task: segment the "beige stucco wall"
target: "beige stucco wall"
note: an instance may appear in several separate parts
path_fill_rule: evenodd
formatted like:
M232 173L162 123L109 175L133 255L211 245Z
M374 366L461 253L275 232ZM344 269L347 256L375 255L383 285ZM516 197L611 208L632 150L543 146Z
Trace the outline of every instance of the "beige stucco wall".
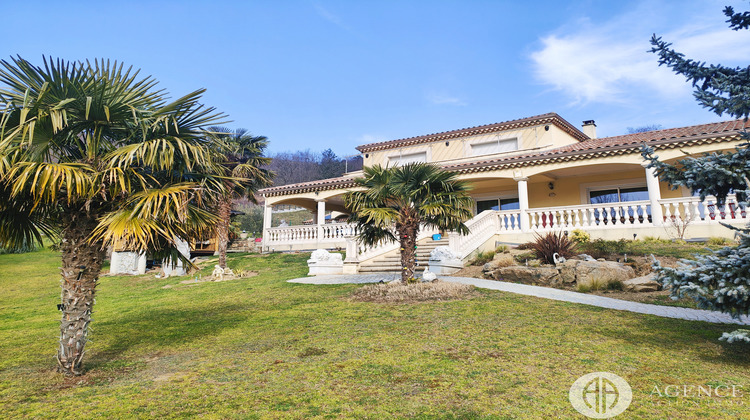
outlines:
M471 156L471 144L488 142L493 140L518 139L518 145L519 151L533 149L557 147L578 142L556 126L548 124L549 130L545 130L545 125L541 125L520 129L504 131L476 136L471 136L427 143L422 144L379 151L368 152L363 155L364 166L372 166L378 164L385 167L389 162L389 157L396 157L400 155L407 155L426 151L428 162L443 162L466 158L481 158L481 156ZM508 151L509 155L514 153Z

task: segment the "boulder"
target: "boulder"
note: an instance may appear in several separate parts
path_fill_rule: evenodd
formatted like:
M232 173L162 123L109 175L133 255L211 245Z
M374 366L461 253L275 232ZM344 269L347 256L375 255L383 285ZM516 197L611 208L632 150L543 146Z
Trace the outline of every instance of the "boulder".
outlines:
M501 267L491 273L492 277L496 280L515 281L527 284L547 285L560 283L561 279L557 269L552 267L537 267L517 266Z
M511 254L503 253L498 253L493 259L493 260L483 265L483 272L486 273L490 272L502 267L506 267L511 266L516 264Z
M645 276L629 279L623 282L623 286L625 291L640 292L651 292L658 291L662 286L655 280L656 276L652 273Z
M576 267L583 261L579 260L567 260L562 264L557 266L562 282L570 284L576 282Z
M579 261L575 268L576 282L578 286L593 286L594 283L604 286L618 282L624 282L635 277L635 273L632 267L626 266L620 263L609 261Z

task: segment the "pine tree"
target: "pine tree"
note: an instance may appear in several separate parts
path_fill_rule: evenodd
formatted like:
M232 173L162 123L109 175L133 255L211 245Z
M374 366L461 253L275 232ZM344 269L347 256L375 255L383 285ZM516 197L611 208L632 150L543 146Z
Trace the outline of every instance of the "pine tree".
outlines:
M676 298L687 296L694 298L701 308L724 312L736 317L750 314L750 228L725 227L738 230L739 244L733 247L727 247L704 256L696 256L694 260L685 260L679 268L662 267L655 261L656 277L666 286L670 287L672 296ZM718 205L723 205L728 194L735 193L741 206L746 206L750 185L750 143L745 142L737 147L734 153L718 153L681 160L675 166L660 162L653 149L644 146L643 157L650 162L649 167L656 168L659 178L674 187L683 186L700 195L702 200L711 195L716 197ZM691 82L695 89L694 96L701 105L719 115L726 115L747 120L750 113L750 66L733 68L691 60L671 48L671 44L654 35L651 40L653 47L651 51L659 56L659 65L665 65ZM734 30L750 29L750 12L735 13L732 7L726 7L723 12L728 18L729 27ZM741 329L722 335L721 340L750 342L750 330ZM750 142L750 133L743 131L740 137Z

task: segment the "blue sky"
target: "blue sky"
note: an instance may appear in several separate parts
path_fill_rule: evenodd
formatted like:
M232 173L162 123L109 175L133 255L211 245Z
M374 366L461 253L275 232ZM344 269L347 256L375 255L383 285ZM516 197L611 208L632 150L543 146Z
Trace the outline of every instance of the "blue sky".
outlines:
M747 10L747 1L468 1L211 1L80 1L63 4L59 1L15 2L4 7L5 37L0 56L19 55L39 64L43 54L74 60L101 57L120 60L153 76L175 97L205 87L204 102L230 115L231 125L270 137L272 151L331 148L339 155L355 154L355 145L493 123L555 111L578 127L582 120L595 119L600 137L625 133L627 128L659 123L666 128L722 120L695 104L688 84L665 68L658 68L656 57L648 52L651 33L663 36L691 58L722 64L746 66L750 61L750 31L730 31L721 12L725 4Z

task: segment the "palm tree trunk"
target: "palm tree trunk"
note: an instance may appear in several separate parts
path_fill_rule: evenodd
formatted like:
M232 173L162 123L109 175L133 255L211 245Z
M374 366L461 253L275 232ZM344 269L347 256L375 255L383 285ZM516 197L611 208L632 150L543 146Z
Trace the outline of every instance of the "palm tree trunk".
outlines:
M419 224L416 219L407 216L405 221L399 226L397 228L400 238L401 252L401 274L403 283L409 283L414 277L416 258L416 240L419 228Z
M61 310L62 314L59 345L57 356L60 370L68 375L80 375L87 337L88 329L94 304L95 290L105 254L101 243L90 243L88 239L97 224L97 217L83 208L66 208L63 215L63 226L61 250L62 260Z
M228 235L229 233L230 219L231 215L232 201L231 197L225 197L219 205L218 212L219 220L216 227L217 243L217 251L219 255L219 265L222 269L226 269L226 264L227 250L229 239Z

